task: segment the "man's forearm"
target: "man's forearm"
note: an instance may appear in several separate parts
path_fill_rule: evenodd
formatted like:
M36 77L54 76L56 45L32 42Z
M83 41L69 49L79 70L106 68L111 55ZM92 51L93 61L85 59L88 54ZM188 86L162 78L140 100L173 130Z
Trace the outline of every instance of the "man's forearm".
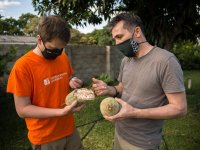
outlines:
M40 107L33 105L28 105L24 107L18 112L18 115L23 118L45 118L56 117L61 116L61 109L57 109L49 108Z
M114 97L115 97L118 91L117 90L114 86L108 86L108 95Z
M185 109L180 109L172 104L169 104L167 105L155 108L139 109L136 108L132 111L131 116L135 118L139 118L154 119L170 119L180 117L185 115L186 113Z

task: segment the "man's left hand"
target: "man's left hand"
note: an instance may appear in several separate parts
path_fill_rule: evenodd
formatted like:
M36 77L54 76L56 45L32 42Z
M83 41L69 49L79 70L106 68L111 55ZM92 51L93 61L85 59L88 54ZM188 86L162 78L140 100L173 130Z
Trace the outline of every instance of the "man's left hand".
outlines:
M119 103L121 105L121 109L120 110L116 115L110 116L104 116L105 119L111 121L116 121L121 120L127 118L134 117L133 114L137 115L135 113L137 108L135 108L126 102L121 99L117 98L115 98Z
M83 81L76 77L73 77L70 81L69 83L70 87L74 89L79 88L83 85Z

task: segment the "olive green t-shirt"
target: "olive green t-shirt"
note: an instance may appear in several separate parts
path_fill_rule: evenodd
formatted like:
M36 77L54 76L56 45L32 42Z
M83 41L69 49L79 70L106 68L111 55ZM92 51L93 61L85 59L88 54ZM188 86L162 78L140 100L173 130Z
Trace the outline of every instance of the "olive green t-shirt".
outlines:
M165 105L168 103L165 93L173 93L185 91L183 79L183 73L180 65L178 61L174 55L168 51L157 47L154 47L149 53L144 56L140 58L131 58L125 57L122 61L118 81L122 82L123 86L122 99L134 107L142 109L149 108L153 108ZM163 120L149 119L142 119L130 118L116 122L116 129L119 135L128 142L136 146L141 147L145 149L155 149L159 147L161 139Z

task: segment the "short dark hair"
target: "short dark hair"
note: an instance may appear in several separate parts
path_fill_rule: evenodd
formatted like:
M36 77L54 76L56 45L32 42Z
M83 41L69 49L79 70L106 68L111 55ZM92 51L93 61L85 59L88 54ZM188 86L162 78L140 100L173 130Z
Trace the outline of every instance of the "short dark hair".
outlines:
M51 15L53 16L45 16L41 17L37 28L37 34L40 35L44 43L45 42L49 42L56 38L58 38L63 41L67 43L69 42L70 38L70 30L68 24L64 19L59 16L55 16Z
M144 35L144 28L143 23L139 16L132 14L125 13L121 13L119 14L113 18L111 20L108 24L107 26L110 31L114 28L117 23L121 21L124 21L124 28L130 31L133 27L138 26L140 27Z

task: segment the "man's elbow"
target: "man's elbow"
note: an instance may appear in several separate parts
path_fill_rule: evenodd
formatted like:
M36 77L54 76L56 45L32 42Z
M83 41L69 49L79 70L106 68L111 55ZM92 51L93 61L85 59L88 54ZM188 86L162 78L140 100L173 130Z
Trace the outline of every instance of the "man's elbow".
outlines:
M186 116L187 112L187 106L183 106L185 107L179 108L178 113L178 117L182 117Z
M26 118L24 113L22 112L24 111L17 110L17 113L19 117L23 119Z

